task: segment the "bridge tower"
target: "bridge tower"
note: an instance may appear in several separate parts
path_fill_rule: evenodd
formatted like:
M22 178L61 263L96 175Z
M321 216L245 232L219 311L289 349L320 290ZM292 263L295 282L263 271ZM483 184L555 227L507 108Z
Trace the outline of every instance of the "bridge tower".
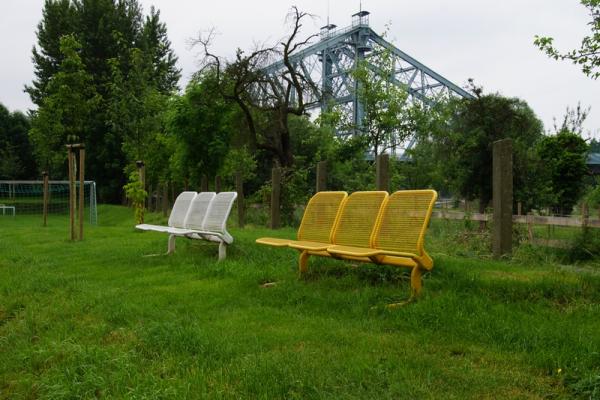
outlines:
M471 94L387 41L383 37L372 30L369 24L369 12L363 10L353 15L351 25L340 29L332 23L320 28L319 41L291 55L290 60L295 67L300 69L312 88L306 103L317 109L325 110L333 103L341 106L346 112L351 113L355 126L359 126L364 116L364 109L357 96L359 83L352 77L352 71L360 61L365 60L369 69L377 73L378 66L370 62L371 55L386 50L391 54L394 70L393 75L388 78L390 82L401 87L407 91L411 100L430 105L444 97L456 97L473 98ZM263 72L275 80L280 75L285 67L281 60L266 67ZM403 147L406 148L412 147L412 140Z

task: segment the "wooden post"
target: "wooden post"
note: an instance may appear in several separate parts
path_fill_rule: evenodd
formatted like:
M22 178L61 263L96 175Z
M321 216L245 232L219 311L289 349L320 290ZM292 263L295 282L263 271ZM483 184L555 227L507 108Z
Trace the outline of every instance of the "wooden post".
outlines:
M43 177L43 226L46 227L47 225L48 208L49 198L49 185L48 172L45 171L42 173Z
M154 189L152 184L150 184L148 188L148 192L147 205L148 211L152 212L156 211L156 203L154 200Z
M317 163L316 185L316 191L318 192L327 190L327 161L321 161Z
M142 190L146 190L145 177L145 164L143 160L138 160L137 159L136 164L138 170L139 180L141 183ZM145 210L147 208L148 196L145 199L142 204ZM144 210L142 213L141 223L143 223L144 216Z
M221 192L221 176L217 175L215 177L215 192L217 193Z
M204 173L201 178L201 192L208 192L208 178Z
M70 226L70 240L75 240L75 221L74 217L75 211L75 199L74 176L74 156L71 144L67 145L68 153L68 166L69 188L69 204Z
M522 214L522 203L519 201L517 204L517 215L521 216Z
M245 209L244 198L243 181L243 177L242 172L238 171L235 175L235 182L236 190L238 195L237 198L238 220L238 227L243 228L245 224Z
M589 210L588 205L587 203L583 203L582 206L582 219L581 219L583 231L584 230L588 227L589 221Z
M78 212L79 224L79 240L83 240L84 226L84 203L85 189L84 185L85 181L84 179L85 175L85 147L82 143L79 147L79 208Z
M381 154L377 156L376 163L376 186L377 190L384 191L389 191L389 154Z
M168 197L169 193L169 186L167 181L163 185L162 204L162 208L163 216L167 218L168 211L168 207L169 201Z
M528 233L528 237L530 244L533 244L533 213L530 211L527 215L527 223Z
M281 169L275 166L272 170L272 182L271 205L271 210L270 229L278 229L280 226L280 206L281 184Z
M513 180L512 139L503 139L493 143L493 246L493 254L495 258L499 258L512 252L512 222Z
M142 184L142 187L145 191L145 163L141 160L136 161L136 163L138 171L139 179Z

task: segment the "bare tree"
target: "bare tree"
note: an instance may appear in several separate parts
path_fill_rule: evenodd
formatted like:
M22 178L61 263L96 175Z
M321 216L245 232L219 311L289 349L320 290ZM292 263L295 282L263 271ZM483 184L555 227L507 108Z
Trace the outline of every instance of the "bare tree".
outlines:
M285 20L290 21L291 32L274 47L258 46L250 54L238 49L234 60L228 61L211 52L210 47L215 34L213 29L204 37L200 36L193 44L202 47L202 67L198 73L202 74L205 69L212 69L217 77L219 93L227 100L235 102L240 108L245 118L249 133L248 141L251 148L265 150L271 153L278 164L284 167L292 167L294 160L291 145L289 125L289 116L294 115L299 116L306 115L307 110L314 102L309 94L319 91L299 67L294 62L294 54L309 44L316 35L311 35L303 40L299 39L303 21L312 16L293 6ZM281 59L283 66L276 74L267 74L264 69L277 58ZM260 126L259 115L267 116L268 126Z

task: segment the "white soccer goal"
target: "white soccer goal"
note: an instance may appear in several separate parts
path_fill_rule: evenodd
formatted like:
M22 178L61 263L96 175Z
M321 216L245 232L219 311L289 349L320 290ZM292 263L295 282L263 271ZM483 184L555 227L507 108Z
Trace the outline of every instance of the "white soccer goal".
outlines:
M43 181L10 181L0 180L0 204L11 208L15 215L32 214L43 214ZM48 214L69 215L69 181L49 181L49 191ZM84 181L84 195L86 212L89 212L89 223L96 225L97 219L96 183L92 181ZM77 191L79 189L79 182L76 182Z

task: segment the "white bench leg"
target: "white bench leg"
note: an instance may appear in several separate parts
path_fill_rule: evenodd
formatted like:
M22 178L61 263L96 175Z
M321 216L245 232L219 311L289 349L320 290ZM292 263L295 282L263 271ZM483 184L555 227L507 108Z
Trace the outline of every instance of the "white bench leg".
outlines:
M221 261L225 259L226 257L226 250L227 244L224 242L220 242L219 245L219 251L218 260Z
M167 254L170 254L174 252L175 250L175 244L176 236L174 235L169 235L168 244L168 249Z

